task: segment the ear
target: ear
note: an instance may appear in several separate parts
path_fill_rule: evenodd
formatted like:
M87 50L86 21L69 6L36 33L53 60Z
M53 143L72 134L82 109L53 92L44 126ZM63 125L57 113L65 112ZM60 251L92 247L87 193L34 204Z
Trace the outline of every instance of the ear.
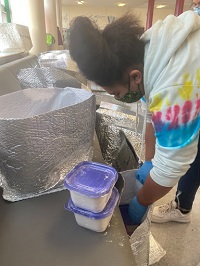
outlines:
M133 70L129 73L130 79L130 81L134 81L136 84L140 84L142 81L142 77L143 79L142 74L139 70Z

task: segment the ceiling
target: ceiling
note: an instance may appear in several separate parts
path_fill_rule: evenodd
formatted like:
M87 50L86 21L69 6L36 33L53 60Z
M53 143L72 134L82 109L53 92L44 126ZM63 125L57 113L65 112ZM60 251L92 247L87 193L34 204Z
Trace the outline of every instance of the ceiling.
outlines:
M85 2L82 6L94 6L113 7L117 6L117 3L122 2L126 3L126 7L135 8L147 8L148 6L148 0L106 0L86 0L83 2ZM174 9L175 7L176 0L155 0L155 6L158 5L166 5L166 7L164 8L170 9ZM63 5L75 5L79 6L81 5L78 5L76 0L61 0ZM184 8L189 9L190 6L192 1L193 0L185 0Z

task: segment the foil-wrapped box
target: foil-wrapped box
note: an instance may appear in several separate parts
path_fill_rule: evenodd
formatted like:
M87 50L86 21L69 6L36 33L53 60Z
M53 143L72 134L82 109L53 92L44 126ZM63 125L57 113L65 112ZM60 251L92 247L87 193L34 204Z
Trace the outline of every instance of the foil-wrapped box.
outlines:
M0 178L0 184L3 188L3 198L9 201L16 201L64 189L63 181L66 173L77 164L82 161L92 159L94 130L95 126L95 96L91 93L87 91L73 88L41 88L37 89L26 89L5 95L0 97L0 169L1 173Z
M38 62L41 68L42 67L55 67L65 69L67 69L71 71L79 72L76 64L75 61L73 61L69 53L69 50L54 50L43 53L41 53L38 57Z
M20 69L17 75L19 81L22 88L22 89L31 88L44 88L55 87L64 88L66 87L81 88L81 83L75 78L71 76L62 70L55 67L38 67L34 68L28 68Z
M0 52L29 52L32 47L32 43L28 27L22 25L11 23L0 23Z

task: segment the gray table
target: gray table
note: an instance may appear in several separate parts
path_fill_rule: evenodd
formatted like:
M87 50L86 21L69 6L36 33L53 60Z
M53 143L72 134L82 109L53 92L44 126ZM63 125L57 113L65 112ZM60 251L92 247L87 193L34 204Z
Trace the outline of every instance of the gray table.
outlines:
M109 227L105 232L101 233L94 232L79 226L75 221L74 214L64 209L65 204L69 198L69 191L67 190L12 203L7 202L1 197L2 191L0 187L0 266L123 266L136 265L134 261L133 255L118 206L115 210ZM93 161L104 163L98 141L95 134Z
M13 203L6 202L1 196L0 201L0 266L64 266L68 265L73 266L124 266L135 265L133 255L118 207L116 207L109 229L102 233L97 233L78 226L74 218L74 214L68 211L64 210L64 205L67 201L69 197L69 193L67 190Z

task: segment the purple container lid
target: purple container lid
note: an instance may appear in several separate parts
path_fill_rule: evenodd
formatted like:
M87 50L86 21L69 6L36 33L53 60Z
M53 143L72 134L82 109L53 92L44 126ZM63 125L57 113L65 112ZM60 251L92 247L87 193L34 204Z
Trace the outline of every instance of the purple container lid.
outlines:
M90 211L80 208L74 205L70 197L69 201L66 203L65 208L65 209L74 213L82 215L92 219L96 219L96 220L105 218L112 214L113 211L117 204L119 198L119 194L118 190L114 187L112 191L111 197L110 198L108 202L103 211L102 211L98 213L94 213Z
M112 188L116 182L118 177L118 173L117 172L113 167L98 163L94 162L90 162L84 161L77 165L66 175L64 183L65 187L70 190L75 191L89 197L93 198L97 198L103 196L109 192Z

